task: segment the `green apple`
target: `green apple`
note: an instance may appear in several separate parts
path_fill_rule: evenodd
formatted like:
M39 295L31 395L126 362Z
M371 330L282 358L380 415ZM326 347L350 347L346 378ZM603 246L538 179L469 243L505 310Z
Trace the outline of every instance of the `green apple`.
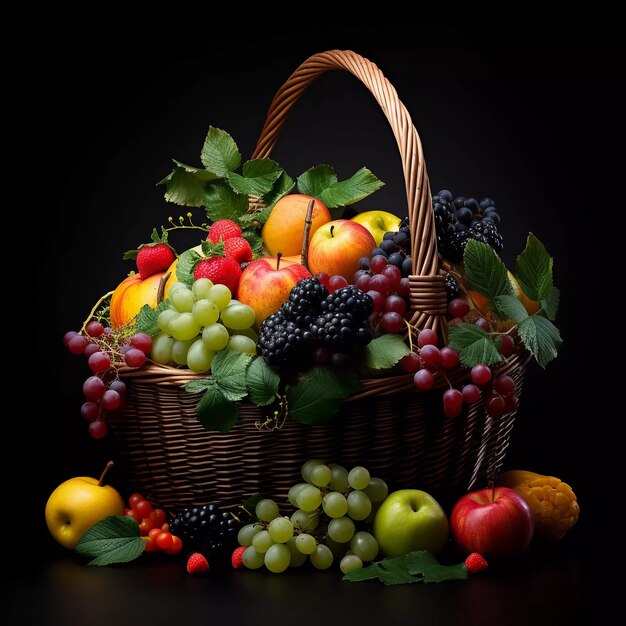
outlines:
M425 491L406 489L394 492L385 499L376 514L373 525L373 533L378 542L382 553L388 556L394 556L401 555L414 550L428 550L436 554L442 549L448 539L448 520L443 510L436 500Z
M400 218L389 212L373 210L361 213L355 216L352 220L364 226L371 233L375 240L377 247L382 241L385 233L391 231L398 231L401 222Z

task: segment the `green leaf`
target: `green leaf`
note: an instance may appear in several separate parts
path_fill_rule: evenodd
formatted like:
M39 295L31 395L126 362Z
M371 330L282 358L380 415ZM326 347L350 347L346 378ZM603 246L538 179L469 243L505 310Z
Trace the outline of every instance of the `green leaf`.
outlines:
M366 197L384 185L371 171L366 168L362 168L350 178L344 181L334 183L322 191L319 197L322 202L329 208L343 207L354 203Z
M254 258L258 258L262 254L264 245L262 238L255 229L250 228L242 231L241 236L248 241L251 247L254 257Z
M366 366L372 369L388 369L392 367L402 358L410 353L410 349L405 343L401 336L392 334L385 334L374 339L364 348L364 362Z
M295 184L292 178L287 173L283 171L281 175L275 183L270 191L263 195L263 200L267 208L262 212L267 214L263 219L260 217L258 218L261 223L265 222L275 204L285 195L291 192Z
M193 166L187 165L173 158L174 163L185 171L194 175L198 180L203 181L208 181L213 180L220 177L218 175L205 169L200 169Z
M189 249L180 255L176 267L176 277L178 281L190 287L191 287L194 281L193 272L194 267L203 257L193 249Z
M525 295L532 300L539 301L547 298L551 291L553 284L553 261L542 243L531 233L529 233L524 251L517 257L516 270L516 277Z
M546 297L539 302L548 319L553 320L555 319L559 307L560 299L560 290L556 287L554 285Z
M246 499L242 506L249 514L255 516L255 510L256 506L264 497L262 494L258 493Z
M420 575L424 583L436 583L449 580L465 580L468 576L468 570L463 563L451 565L441 565L433 554L425 550L409 552L405 557L408 570L411 575Z
M238 221L238 218L246 213L248 209L248 196L237 194L225 181L216 181L207 185L204 193L202 203L205 207L207 215L211 221L216 221L223 219L229 219L233 221Z
M558 355L558 350L563 343L558 330L548 319L538 315L534 315L527 318L519 324L518 331L520 337L525 346L533 355L541 367L544 367Z
M516 297L508 295L504 295L502 296L496 296L493 303L499 315L503 319L510 319L516 322L520 322L528 317L528 313L523 305Z
M396 557L388 557L379 563L380 568L379 577L382 582L387 585L414 583L418 581L408 570L406 559L404 555Z
M250 399L256 406L264 406L273 402L276 398L280 382L280 377L267 363L262 357L256 357L248 367L246 371L246 385Z
M226 178L233 189L240 194L261 196L269 192L283 172L282 168L274 161L270 159L258 159L249 161L243 165L242 175L232 172L226 173Z
M211 371L212 379L219 388L224 397L231 401L241 400L247 393L245 372L252 355L228 350L224 350L216 354L211 365Z
M146 544L140 537L140 531L137 522L128 516L110 516L93 525L81 538L74 548L77 553L94 558L88 564L102 566L114 563L124 563L134 560L143 553Z
M357 570L353 570L344 575L343 580L350 582L359 582L367 580L372 580L376 579L381 580L380 576L381 568L376 562L370 565Z
M490 365L502 361L503 357L499 352L495 343L488 333L478 326L474 324L457 324L448 327L448 345L459 353L460 362L465 367L473 367L474 365L483 364Z
M212 377L205 392L197 406L197 412L198 418L201 423L206 429L215 430L224 433L229 432L237 420L237 411L234 403L226 398L220 387Z
M197 172L191 172L185 167L176 166L170 174L157 183L157 185L165 184L166 188L164 196L166 201L181 205L192 207L202 206L203 202L205 188L208 178L201 174L201 169Z
M165 299L158 304L154 309L147 304L144 304L136 316L135 327L135 332L142 332L148 334L151 338L161 332L157 322L159 314L169 308L169 300Z
M477 291L487 297L493 303L496 297L506 295L513 295L512 287L508 277L507 269L496 253L489 245L470 239L467 243L464 253L465 274L469 288Z
M229 134L222 130L212 127L210 127L201 152L201 161L208 171L218 176L223 176L230 172L235 171L241 163L241 155L235 142Z
M206 390L212 384L210 378L195 380L188 382L185 386L185 390L190 393L199 393Z
M311 168L306 171L297 178L297 188L300 193L318 198L321 196L322 192L333 185L338 182L338 178L333 167L329 165L322 164Z

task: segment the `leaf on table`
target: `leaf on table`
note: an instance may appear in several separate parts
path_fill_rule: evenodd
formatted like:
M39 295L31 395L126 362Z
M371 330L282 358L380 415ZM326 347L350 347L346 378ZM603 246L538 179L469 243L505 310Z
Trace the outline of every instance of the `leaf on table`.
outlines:
M235 171L241 163L241 156L236 143L228 133L222 130L211 126L204 143L201 153L201 161L207 170L217 176L223 176L230 172Z
M101 566L132 561L142 554L147 544L140 537L139 526L135 520L126 516L110 516L98 522L84 534L74 548L76 552L84 556L93 557L89 564Z
M276 398L280 382L280 377L276 371L261 357L255 357L247 368L246 373L246 386L251 401L258 406L264 406L273 402Z
M440 564L435 556L430 552L425 550L409 552L405 557L408 570L410 574L421 576L424 583L436 583L451 580L465 580L468 576L468 571L464 563L449 565L444 565Z
M553 260L541 242L531 233L529 233L524 251L517 257L516 268L516 277L525 295L532 300L539 301L547 298L551 291L553 284Z

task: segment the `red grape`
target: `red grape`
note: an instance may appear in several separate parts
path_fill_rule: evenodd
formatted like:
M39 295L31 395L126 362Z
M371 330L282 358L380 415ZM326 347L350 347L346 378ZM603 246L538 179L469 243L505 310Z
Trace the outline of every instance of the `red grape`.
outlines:
M428 369L422 369L415 373L414 378L414 383L417 388L424 391L428 390L432 388L434 384L434 376Z
M100 407L96 403L92 402L85 402L81 407L81 416L88 421L91 422L95 421L99 417L100 411Z
M382 317L380 325L381 325L382 329L388 333L396 333L400 331L404 326L404 318L400 314L393 312L386 312Z
M470 311L470 307L466 299L460 298L454 298L448 305L448 312L451 317L463 317Z
M386 298L384 306L384 310L387 312L395 312L403 316L406 312L406 304L405 299L397 295L391 295ZM394 265L389 267L395 267Z
M83 388L83 393L86 399L89 401L95 402L101 399L105 391L105 386L103 382L99 377L95 376L91 376L84 381Z
M103 373L107 371L111 366L111 362L110 358L107 354L100 351L96 351L90 356L88 360L88 364L91 370L95 373Z
M451 369L457 366L459 361L459 356L457 352L453 348L445 347L440 350L440 360L441 366L447 369Z
M85 349L84 353L87 359L93 354L97 352L101 351L100 346L94 343L88 343Z
M144 352L139 349L135 348L130 348L125 354L125 361L128 366L133 368L137 368L141 367L145 364L146 358Z
M514 342L512 338L508 335L503 335L499 338L501 342L499 350L502 355L506 358L512 354L514 350Z
M505 398L505 413L512 413L517 410L519 404L519 400L517 395L513 394Z
M101 336L104 332L104 327L99 321L93 321L86 325L86 330L87 334L91 337L97 338Z
M328 290L330 294L337 290L348 286L348 282L343 276L339 275L334 275L329 279L328 286Z
M65 347L68 347L69 343L70 340L74 337L78 335L78 333L74 331L70 331L64 334L63 341Z
M507 375L503 375L496 379L494 383L494 390L503 396L506 397L515 393L516 389L515 382L511 377Z
M315 275L315 276L322 285L328 288L329 281L330 277L326 272L320 272Z
M370 290L366 293L372 298L373 304L373 311L377 313L383 310L385 302L385 296L381 293L374 290Z
M400 359L399 364L403 371L409 373L414 373L418 371L422 364L421 360L418 354L414 352L409 353L411 354L406 355Z
M418 339L418 345L420 348L427 345L432 345L436 346L438 339L436 332L431 329L425 329L419 332Z
M388 265L383 269L382 273L388 280L392 291L396 291L399 286L401 278L402 278L401 271L397 266L393 265Z
M152 339L148 334L144 333L136 333L130 337L130 341L132 345L136 348L140 350L144 353L149 353L151 349L152 345Z
M100 439L104 437L107 433L108 429L106 424L102 419L97 419L89 424L89 433L93 439Z
M396 290L397 294L404 297L408 297L410 294L410 283L408 278L404 277L405 278L401 278L399 285Z
M463 396L461 392L457 389L449 389L444 392L443 396L443 400L444 406L448 407L451 409L457 408L461 406L463 402Z
M473 367L471 371L470 376L472 382L478 385L483 385L487 383L491 380L491 371L489 367L482 364L480 364Z
M110 411L118 409L122 406L122 398L120 394L116 391L112 390L106 390L102 396L101 403L102 407Z
M441 363L440 351L436 346L428 344L424 346L420 349L420 356L423 362L428 365L437 365Z
M122 345L119 348L120 353L124 355L130 350L134 348L133 347L130 343L126 343Z
M359 277L355 282L356 287L357 287L366 293L369 289L371 277L368 273L365 273Z
M450 407L446 405L444 405L444 415L447 417L457 417L461 414L462 410L462 406L454 407Z
M389 295L391 290L390 284L388 278L381 274L377 274L372 276L370 282L370 289L373 290L378 291L385 296Z
M453 319L448 322L448 326L456 325L457 324L464 323L464 322L463 318L460 318L458 317Z
M499 394L494 392L489 395L486 399L485 404L486 410L488 415L494 418L501 417L504 413L506 404L504 398Z
M481 328L486 331L489 331L490 329L489 323L485 318L481 317L474 323L477 325Z
M126 384L122 381L118 379L116 379L111 382L108 386L109 389L116 391L121 395L125 395L127 389Z
M370 269L377 274L380 274L384 268L388 265L388 261L386 257L381 255L376 255L371 259L370 264Z
M78 355L83 353L87 344L86 339L81 335L76 334L76 335L69 339L67 346L70 352L74 354Z
M473 384L468 384L463 387L462 393L463 397L463 401L468 404L472 404L476 402L480 399L481 395L479 388Z

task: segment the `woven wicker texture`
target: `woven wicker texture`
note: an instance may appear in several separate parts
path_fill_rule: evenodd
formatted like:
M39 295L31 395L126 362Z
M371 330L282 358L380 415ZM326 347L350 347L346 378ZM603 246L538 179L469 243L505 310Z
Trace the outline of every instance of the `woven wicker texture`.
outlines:
M206 431L196 419L195 406L199 397L185 392L183 384L198 377L189 371L151 364L138 371L122 370L129 388L126 409L111 425L138 490L154 502L173 511L192 504L218 503L229 507L239 504L249 495L261 492L285 501L288 489L300 480L300 465L309 458L317 457L351 466L361 464L396 487L416 487L438 495L449 495L469 489L502 466L515 415L494 419L487 416L480 402L468 408L457 418L443 417L440 389L427 393L416 392L410 374L362 381L362 392L344 403L338 417L328 426L307 426L288 420L278 424L268 419L269 411L244 402L239 403L239 421L229 434ZM439 269L430 192L421 142L409 115L393 87L374 64L354 52L336 50L312 56L295 71L274 97L253 158L269 157L292 106L316 77L330 70L343 69L357 77L372 92L389 121L400 151L405 177L412 242L413 274L410 278L412 322L417 328L433 328L445 334L446 293L443 277ZM513 376L520 395L527 354L514 354L499 371ZM467 376L466 369L451 372L452 383L461 383Z

